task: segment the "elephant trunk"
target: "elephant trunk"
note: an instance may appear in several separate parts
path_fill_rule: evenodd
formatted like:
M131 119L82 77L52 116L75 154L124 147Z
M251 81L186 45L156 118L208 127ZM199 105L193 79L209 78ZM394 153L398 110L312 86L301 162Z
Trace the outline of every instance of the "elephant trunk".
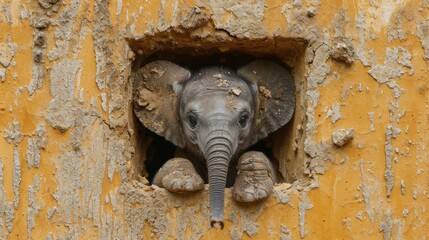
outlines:
M230 133L226 131L215 130L208 135L205 151L208 169L210 203L211 221L211 228L216 224L220 225L222 230L224 226L223 218L224 210L224 195L226 183L229 164L231 158L236 148L233 143Z

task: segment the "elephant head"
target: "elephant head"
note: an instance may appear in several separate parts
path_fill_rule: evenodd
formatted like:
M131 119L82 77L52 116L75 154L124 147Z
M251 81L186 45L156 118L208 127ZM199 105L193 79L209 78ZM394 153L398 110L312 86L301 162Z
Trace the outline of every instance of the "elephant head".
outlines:
M229 164L231 159L237 151L244 149L286 124L292 117L295 106L295 88L293 79L287 70L275 63L261 60L252 62L236 71L220 67L204 68L192 74L186 69L167 61L156 61L146 65L134 74L134 107L136 115L146 128L164 137L179 147L203 156L207 164L210 198L211 224L219 223L223 227L224 192Z

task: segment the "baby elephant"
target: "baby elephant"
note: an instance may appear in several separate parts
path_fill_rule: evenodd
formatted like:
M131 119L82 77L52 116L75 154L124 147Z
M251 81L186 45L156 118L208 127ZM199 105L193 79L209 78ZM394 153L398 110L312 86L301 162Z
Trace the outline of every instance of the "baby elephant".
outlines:
M242 153L245 149L284 125L291 119L295 108L295 88L293 79L287 70L273 62L260 60L252 62L236 71L222 67L208 67L192 73L186 69L167 61L155 61L146 65L134 74L134 108L136 115L145 127L170 141L180 148L182 158L177 157L167 161L154 177L154 184L173 192L191 192L203 189L205 181L209 183L211 226L218 224L223 228L224 197L224 188L233 186L233 197L238 202L254 202L267 198L271 193L276 177L271 162L263 153L252 151Z

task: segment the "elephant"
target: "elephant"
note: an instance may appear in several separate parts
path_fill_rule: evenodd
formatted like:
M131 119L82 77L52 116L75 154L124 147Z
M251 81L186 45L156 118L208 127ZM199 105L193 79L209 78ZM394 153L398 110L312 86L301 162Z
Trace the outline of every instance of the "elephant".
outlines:
M184 193L202 190L205 183L209 183L210 215L210 226L224 228L224 197L225 187L233 187L233 198L239 202L254 202L261 201L269 197L278 178L271 162L262 152L252 151L244 152L247 148L288 123L294 114L295 106L295 83L288 70L273 61L263 60L256 60L236 69L219 66L204 67L193 72L170 61L156 60L145 65L133 73L133 97L135 114L144 127L168 140L178 147L178 155L168 161L157 171L152 183L174 193Z

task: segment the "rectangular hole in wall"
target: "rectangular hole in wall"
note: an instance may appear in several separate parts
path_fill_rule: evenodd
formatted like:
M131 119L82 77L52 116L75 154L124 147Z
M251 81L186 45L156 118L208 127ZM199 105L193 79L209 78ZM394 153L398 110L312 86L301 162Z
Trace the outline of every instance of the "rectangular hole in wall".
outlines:
M305 87L305 67L304 54L307 43L301 39L275 38L260 40L254 40L230 38L226 41L217 41L213 39L191 39L183 33L169 32L168 34L162 33L140 39L129 39L130 46L136 54L131 71L136 71L146 64L155 60L167 60L192 70L205 66L224 65L233 69L257 59L267 59L278 63L288 68L295 80L296 92L296 106L293 118L284 126L270 135L264 140L252 147L257 150L261 150L268 156L277 163L279 172L283 182L291 183L305 177L304 154L303 148L306 105L304 101ZM150 180L163 163L174 156L174 145L146 129L132 112L129 113L133 115L134 138L135 152L132 164L135 174L143 176ZM132 106L128 109L133 110Z

